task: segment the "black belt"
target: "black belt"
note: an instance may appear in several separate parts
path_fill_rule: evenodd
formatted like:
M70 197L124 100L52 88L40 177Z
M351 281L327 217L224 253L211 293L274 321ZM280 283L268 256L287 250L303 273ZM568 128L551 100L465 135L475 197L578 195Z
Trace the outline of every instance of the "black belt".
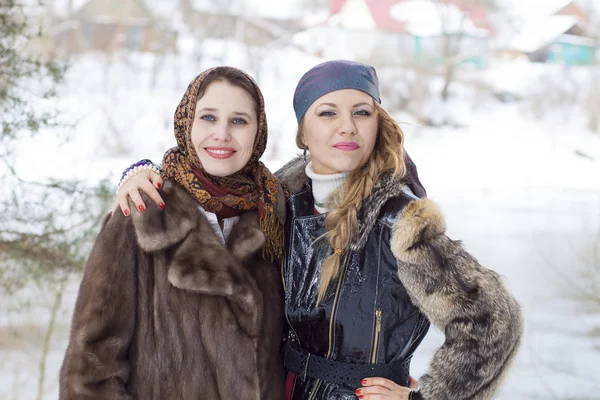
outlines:
M313 378L336 383L353 388L358 388L362 386L361 380L370 377L382 377L393 381L402 386L408 386L410 358L400 361L383 364L360 364L339 362L320 357L300 349L288 342L285 353L284 364L287 369L297 374L303 381L307 376Z

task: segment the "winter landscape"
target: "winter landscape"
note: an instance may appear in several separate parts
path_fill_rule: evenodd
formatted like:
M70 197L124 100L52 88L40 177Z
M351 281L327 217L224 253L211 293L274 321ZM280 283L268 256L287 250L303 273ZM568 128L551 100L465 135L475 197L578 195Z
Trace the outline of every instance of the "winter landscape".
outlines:
M415 162L429 197L439 203L447 219L449 237L462 240L467 248L484 265L499 272L524 309L525 333L521 351L498 399L600 400L600 1L545 1L311 0L269 1L250 0L180 1L156 0L120 1L51 0L39 7L36 0L26 7L33 30L43 28L50 39L21 42L23 54L56 54L69 62L63 80L56 87L56 96L44 99L34 95L49 82L35 78L22 80L19 92L37 111L56 111L58 126L43 126L33 135L26 126L0 138L2 189L0 228L0 400L57 399L59 370L66 345L83 262L102 216L110 211L117 182L126 166L145 157L159 163L165 150L175 145L172 126L174 111L188 83L202 70L215 65L232 65L248 71L257 80L265 96L269 127L269 144L262 161L274 172L298 152L294 139L297 128L291 102L295 85L305 71L325 59L348 58L377 66L385 105L402 124L407 150ZM411 372L416 378L426 371L430 356L443 342L443 333L433 327L414 359ZM150 34L133 23L145 16L153 22L154 45L141 37ZM110 25L111 18L125 30L111 39L97 24ZM6 100L1 89L9 69L4 59L0 72L0 104ZM4 106L0 121L15 121L20 117ZM52 190L78 180L78 191ZM58 258L49 262L44 250ZM61 235L45 234L50 227Z

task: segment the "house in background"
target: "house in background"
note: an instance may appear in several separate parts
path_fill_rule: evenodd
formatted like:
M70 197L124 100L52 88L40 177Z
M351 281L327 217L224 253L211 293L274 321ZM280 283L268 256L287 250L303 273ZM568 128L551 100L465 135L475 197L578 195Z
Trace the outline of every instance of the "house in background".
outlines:
M108 53L123 50L158 53L176 53L177 33L169 28L148 9L143 0L89 0L65 19L56 24L54 31L54 37L57 50L66 54L73 54L98 51Z
M547 0L536 6L533 4L528 5L531 7L528 11L525 11L526 15L532 16L547 15L565 15L578 17L579 20L586 24L590 22L588 13L582 8L576 0ZM523 2L526 3L537 3L535 2Z
M190 28L199 39L232 39L253 46L263 46L278 40L290 38L293 32L301 29L302 25L299 19L291 17L278 17L261 15L260 10L253 10L249 12L238 7L226 7L213 1L201 0L179 0L179 4L182 11L183 22Z
M426 0L404 0L394 5L390 11L393 18L403 23L405 31L414 38L415 48L414 58L417 64L436 65L442 64L451 59L456 63L482 68L486 67L488 62L490 37L493 32L491 24L487 18L487 10L481 6L472 7L469 2L457 0L444 0L437 2Z
M327 58L352 58L382 66L405 64L437 65L443 62L447 54L445 46L448 42L468 49L473 54L464 60L480 67L486 66L490 31L478 25L487 25L486 14L481 9L463 10L454 3L460 0L437 2L426 0L329 0L329 16L325 21L296 36L296 40L306 51ZM444 18L449 12L452 17L452 24L448 25ZM470 14L477 16L478 22L471 21ZM348 55L348 49L352 49L352 54Z
M529 17L523 21L513 33L498 45L498 53L501 57L508 58L527 57L530 61L554 64L571 65L589 65L595 63L598 50L598 44L593 38L586 36L588 29L589 17L576 2L564 0L554 0L546 3L547 9L541 7L532 11Z
M402 24L390 17L389 10L397 0L381 0L374 2L367 0L329 0L329 10L321 20L312 21L312 25L294 36L294 42L306 52L323 58L332 59L350 58L355 60L378 65L385 65L409 62L411 58L410 39L405 34Z

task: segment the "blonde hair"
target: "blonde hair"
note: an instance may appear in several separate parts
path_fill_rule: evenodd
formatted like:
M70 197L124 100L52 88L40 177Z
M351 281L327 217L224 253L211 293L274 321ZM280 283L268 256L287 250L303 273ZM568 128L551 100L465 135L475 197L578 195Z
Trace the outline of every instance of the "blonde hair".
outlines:
M347 252L358 225L358 213L363 200L370 195L375 184L384 172L391 171L396 175L403 177L405 173L404 152L403 147L404 135L399 125L379 103L373 102L378 118L378 135L374 150L366 164L349 175L344 186L344 196L335 209L331 210L324 221L327 230L326 237L334 252L322 264L318 291L317 304L321 302L332 280L338 276L343 255L348 256ZM303 119L299 125L296 140L298 147L302 149L307 147L302 143L303 133Z

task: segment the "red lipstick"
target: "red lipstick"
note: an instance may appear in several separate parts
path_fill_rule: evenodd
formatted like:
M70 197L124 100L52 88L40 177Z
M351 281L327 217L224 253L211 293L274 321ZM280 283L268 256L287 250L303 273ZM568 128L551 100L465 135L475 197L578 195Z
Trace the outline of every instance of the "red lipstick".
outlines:
M234 155L235 151L234 149L225 147L214 147L210 146L212 147L206 147L205 150L210 157L217 159L226 159L231 157Z

